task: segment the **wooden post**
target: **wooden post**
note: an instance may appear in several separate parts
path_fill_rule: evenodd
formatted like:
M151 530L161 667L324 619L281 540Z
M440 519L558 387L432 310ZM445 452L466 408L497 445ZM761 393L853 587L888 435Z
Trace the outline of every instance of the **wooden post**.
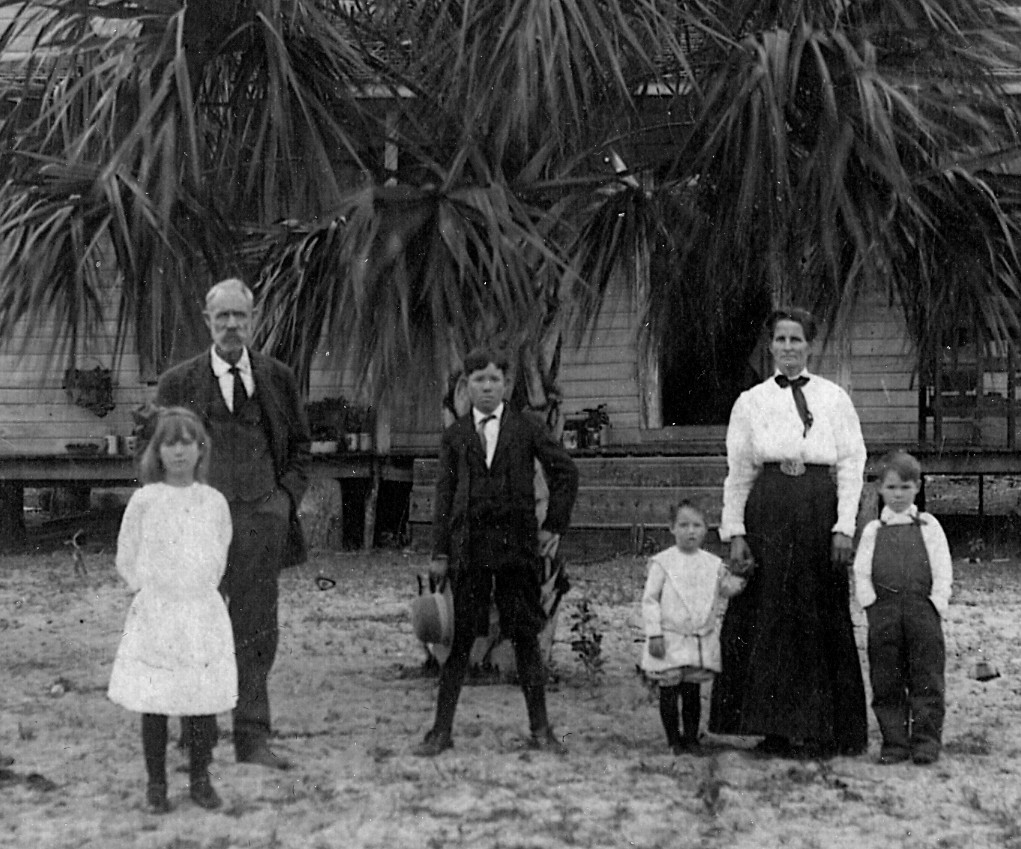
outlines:
M24 541L26 534L24 519L24 485L17 481L0 481L0 550L14 543L19 543Z
M381 469L382 464L379 458L374 458L372 464L370 489L366 497L364 519L363 551L371 551L374 546L374 539L378 497L380 485Z
M645 429L654 430L663 429L661 380L658 347L650 343L645 351L639 352L637 376L642 403L642 420L641 424Z
M1016 405L1016 371L1015 348L1013 340L1009 340L1006 344L1007 368L1007 448L1011 451L1016 450L1016 431L1017 421L1015 403Z

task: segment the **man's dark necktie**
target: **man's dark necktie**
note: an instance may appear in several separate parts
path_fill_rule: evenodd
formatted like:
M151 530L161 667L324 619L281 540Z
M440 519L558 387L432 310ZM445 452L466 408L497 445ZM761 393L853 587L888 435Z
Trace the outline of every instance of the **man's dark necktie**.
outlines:
M477 426L477 432L482 450L483 456L485 459L487 456L487 440L485 432L485 427L488 422L495 419L495 415L491 414L483 417L479 422Z
M247 400L248 396L240 371L235 364L229 370L233 377L232 411L235 415L239 412Z
M796 408L804 426L803 437L807 435L813 423L813 417L807 405L802 388L810 379L805 376L800 376L791 381L786 375L780 374L775 377L777 384L782 388L791 388Z

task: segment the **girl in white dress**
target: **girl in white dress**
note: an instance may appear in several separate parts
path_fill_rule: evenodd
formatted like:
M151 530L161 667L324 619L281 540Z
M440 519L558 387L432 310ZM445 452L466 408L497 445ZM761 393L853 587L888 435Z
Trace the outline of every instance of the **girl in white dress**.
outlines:
M207 774L216 735L215 714L233 709L237 700L237 678L232 631L227 608L217 589L225 569L232 528L228 503L220 493L204 483L210 455L209 438L201 421L189 410L174 407L160 412L153 437L139 461L140 479L145 485L133 494L124 513L118 539L116 569L134 593L113 667L108 694L115 703L142 714L142 739L148 777L147 806L154 813L168 813L166 765L167 715L183 716L190 727L190 796L201 807L212 809L221 804Z
M719 557L701 548L707 532L705 517L697 507L684 500L675 509L671 528L676 544L650 558L642 603L642 611L647 639L640 664L647 677L658 684L660 715L671 751L678 754L697 748L701 709L701 683L712 680L720 669L720 620L726 599L740 593L746 580L733 574Z

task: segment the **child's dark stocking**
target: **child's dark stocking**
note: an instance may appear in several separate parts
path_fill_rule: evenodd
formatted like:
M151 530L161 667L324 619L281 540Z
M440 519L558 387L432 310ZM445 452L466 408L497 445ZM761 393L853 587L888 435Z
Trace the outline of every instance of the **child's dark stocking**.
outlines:
M188 716L190 728L190 794L192 799L203 808L211 809L218 808L221 804L221 800L212 786L208 771L217 732L217 728L215 715Z
M170 809L167 795L166 752L168 735L166 715L142 713L141 728L143 748L148 780L146 799L149 810L154 813L167 813Z
M681 703L681 711L683 723L683 734L681 742L687 747L697 745L699 736L699 728L701 717L701 688L699 683L683 683L679 686Z
M680 690L679 686L659 686L659 712L666 735L668 743L672 749L676 750L681 746L680 719L678 708L678 702Z

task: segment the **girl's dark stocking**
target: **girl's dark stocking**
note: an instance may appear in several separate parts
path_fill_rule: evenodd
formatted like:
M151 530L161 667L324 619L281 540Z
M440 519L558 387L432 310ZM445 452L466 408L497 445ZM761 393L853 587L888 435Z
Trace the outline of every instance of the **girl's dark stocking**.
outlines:
M661 719L666 735L668 743L671 747L676 747L681 745L680 722L678 703L680 691L678 686L661 686L659 688L659 710Z
M167 721L167 715L143 713L141 719L141 727L143 750L149 783L161 785L165 788L167 783L166 770L166 752L168 736Z
M698 741L701 716L701 686L696 683L683 683L679 686L681 703L681 709L683 724L683 734L682 741L686 744L694 744Z
M192 799L202 807L209 809L220 807L221 801L211 784L208 770L217 733L216 715L188 716L188 723L190 727L190 794Z
M143 713L141 722L143 750L148 778L148 784L146 794L146 802L149 812L161 814L171 811L167 795L166 752L168 735L166 715Z

